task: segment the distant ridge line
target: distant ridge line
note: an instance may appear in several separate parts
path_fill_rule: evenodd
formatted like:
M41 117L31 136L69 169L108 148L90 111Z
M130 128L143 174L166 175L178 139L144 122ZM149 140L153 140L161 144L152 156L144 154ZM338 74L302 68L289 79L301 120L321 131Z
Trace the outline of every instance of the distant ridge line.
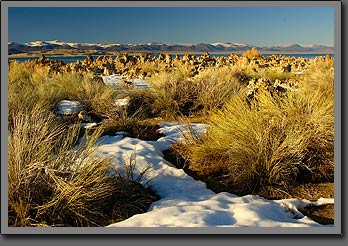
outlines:
M38 41L28 42L24 44L20 44L15 42L8 42L8 55L32 52L43 52L52 51L60 49L80 51L95 50L101 52L178 52L227 52L225 53L234 52L240 52L248 50L254 47L261 52L290 53L302 53L306 52L313 53L334 53L334 47L315 44L303 46L295 44L284 46L257 46L249 44L225 42L204 43L192 44L176 44L174 43L168 44L156 42L137 44L118 44L96 43L88 43L66 42L55 40L50 41Z

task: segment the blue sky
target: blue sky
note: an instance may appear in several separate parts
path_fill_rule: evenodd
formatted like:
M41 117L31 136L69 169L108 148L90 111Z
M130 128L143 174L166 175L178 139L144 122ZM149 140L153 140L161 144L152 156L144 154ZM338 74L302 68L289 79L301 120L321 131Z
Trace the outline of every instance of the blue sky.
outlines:
M10 7L9 14L8 41L22 43L39 40L59 40L67 42L114 43L128 44L135 43L161 42L166 43L197 43L230 42L246 43L259 46L266 45L285 45L297 43L302 45L317 44L334 46L334 7L328 7L198 7L107 7L103 8L91 7L69 7L65 8L59 7Z

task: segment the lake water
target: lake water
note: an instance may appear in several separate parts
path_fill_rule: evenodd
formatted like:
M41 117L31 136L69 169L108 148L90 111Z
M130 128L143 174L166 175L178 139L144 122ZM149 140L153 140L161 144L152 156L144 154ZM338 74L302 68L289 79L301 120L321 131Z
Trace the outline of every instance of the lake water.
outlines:
M46 56L51 60L58 60L63 62L66 63L76 62L76 61L85 59L87 57L85 56ZM312 59L316 57L317 56L326 56L326 54L283 54L284 56L293 57L302 57ZM36 57L27 57L25 58L8 58L9 61L13 60L17 60L18 62L22 62L28 60L34 60L38 58ZM226 57L230 55L230 53L226 54L211 54L211 56L215 56L217 57L224 56ZM262 56L270 56L273 54L262 54ZM199 56L202 54L191 54L195 56ZM93 59L95 59L99 56L93 56L92 55ZM330 54L331 57L334 57L334 54ZM117 58L115 57L117 56L112 56L113 59ZM182 57L184 55L179 55L179 57Z

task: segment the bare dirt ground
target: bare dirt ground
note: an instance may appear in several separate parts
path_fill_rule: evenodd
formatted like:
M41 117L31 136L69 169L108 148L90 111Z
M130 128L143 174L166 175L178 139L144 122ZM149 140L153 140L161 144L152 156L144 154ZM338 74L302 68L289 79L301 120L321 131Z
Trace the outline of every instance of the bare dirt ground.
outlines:
M321 197L326 198L334 198L334 183L320 183L318 184L308 184L302 185L295 187L291 193L291 195L295 198L303 199L312 200L312 201L317 200ZM302 213L317 222L321 224L334 224L334 205L324 205L316 207L314 206L309 206L301 210Z

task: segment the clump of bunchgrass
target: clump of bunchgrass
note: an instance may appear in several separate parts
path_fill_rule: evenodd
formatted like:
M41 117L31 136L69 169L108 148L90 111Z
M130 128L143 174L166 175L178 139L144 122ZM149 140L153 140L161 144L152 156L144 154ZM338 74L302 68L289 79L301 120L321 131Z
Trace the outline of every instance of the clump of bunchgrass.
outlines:
M53 74L49 75L45 68L31 62L24 62L22 63L12 63L9 69L9 81L8 85L9 105L9 112L14 113L18 110L31 109L37 104L49 104L53 108L61 100L74 100L78 101L82 104L85 111L95 114L102 118L110 118L118 112L115 103L116 98L119 93L115 88L104 84L95 82L92 75L87 73L83 75L75 73Z
M214 109L220 108L234 95L241 92L245 87L239 79L240 69L235 67L210 67L203 70L193 79L196 81L197 99L195 103L195 107L206 113Z
M168 73L161 73L155 76L153 76L149 82L150 87L149 91L154 99L154 102L152 106L152 111L162 117L168 118L172 118L178 115L189 115L195 110L194 107L195 101L197 97L197 88L192 80L189 80L182 72L178 70L173 71Z
M313 81L313 74L309 74L302 80L308 85L302 86L302 90L287 92L284 96L272 95L267 91L261 90L256 94L254 100L247 102L243 96L236 95L227 103L223 109L213 112L208 122L211 127L203 138L184 144L177 145L177 152L189 161L190 168L206 179L212 178L217 180L232 191L238 194L258 193L271 197L283 197L287 195L287 191L294 185L305 182L328 181L333 181L333 137L334 133L333 120L334 99L333 94L333 77L328 76L329 80L318 79Z
M194 116L207 114L212 109L220 108L236 93L242 91L245 87L239 78L241 70L240 68L228 67L210 67L203 70L194 77L186 75L180 70L174 70L170 72L164 72L152 77L149 81L150 86L149 91L152 98L151 110L154 115L158 115L167 118L174 118L182 116Z
M54 114L48 108L39 106L30 111L19 112L15 115L11 115L13 123L9 126L8 145L8 192L9 226L103 226L115 222L114 218L127 218L136 213L144 212L156 197L152 191L139 183L140 180L129 180L128 176L124 177L117 174L110 159L100 156L96 157L96 147L95 142L101 132L97 130L78 144L78 127L67 129L62 125L56 124ZM128 204L130 197L132 198L132 203ZM129 168L129 172L134 170Z
M150 77L158 74L161 72L165 72L167 70L166 68L166 64L163 62L156 62L158 63L148 61L147 62L140 64L138 64L138 66L144 74L145 74Z
M52 104L64 99L69 100L77 100L82 104L86 111L90 111L103 117L108 117L115 112L115 100L118 93L115 88L109 86L102 83L98 83L93 80L91 75L86 74L82 76L72 73L68 73L64 74L58 74L49 79L43 79L44 83L41 87L42 93L42 97L47 97L45 98L51 99Z

